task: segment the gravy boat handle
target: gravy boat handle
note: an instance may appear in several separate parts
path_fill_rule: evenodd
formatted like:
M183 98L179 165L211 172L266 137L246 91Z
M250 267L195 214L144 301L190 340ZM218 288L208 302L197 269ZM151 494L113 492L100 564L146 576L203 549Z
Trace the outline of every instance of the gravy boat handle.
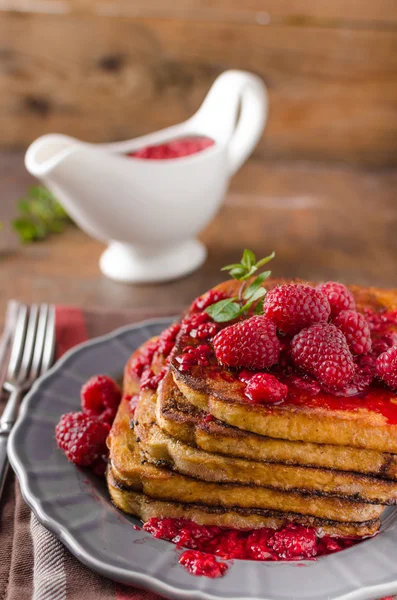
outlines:
M220 75L215 81L200 108L190 120L190 127L201 134L206 135L222 145L227 145L229 176L233 175L247 159L256 146L263 132L268 117L268 97L265 85L261 78L249 72L236 70L229 70Z

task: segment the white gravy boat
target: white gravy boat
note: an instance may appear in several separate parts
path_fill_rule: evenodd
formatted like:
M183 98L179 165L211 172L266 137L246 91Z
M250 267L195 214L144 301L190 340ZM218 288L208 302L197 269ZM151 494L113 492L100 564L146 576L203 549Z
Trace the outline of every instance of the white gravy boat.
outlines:
M109 245L100 258L101 271L108 277L123 282L149 282L164 281L180 277L198 268L206 258L206 248L195 238L215 215L221 203L231 177L249 157L262 134L267 118L268 106L266 88L260 78L247 72L232 70L223 73L217 78L198 111L187 121L154 133L127 141L109 144L89 144L61 134L51 134L40 137L31 144L25 155L25 164L28 171L44 183L65 208L71 217L86 233ZM135 158L127 155L144 147L190 136L203 136L211 138L215 144L193 155L174 159L158 160Z

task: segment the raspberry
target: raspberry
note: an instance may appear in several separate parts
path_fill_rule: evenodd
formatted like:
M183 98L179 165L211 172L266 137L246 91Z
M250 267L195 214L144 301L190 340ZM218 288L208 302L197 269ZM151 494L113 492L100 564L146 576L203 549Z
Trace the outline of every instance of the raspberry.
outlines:
M274 323L268 319L262 316L255 316L227 327L220 331L213 339L216 357L221 364L228 367L244 367L254 370L261 370L270 367L278 361L280 350L280 343L276 334L276 327Z
M350 290L343 284L336 282L328 282L318 285L316 289L325 294L329 302L331 309L331 317L334 317L344 310L356 310L356 305L354 297Z
M224 292L214 291L216 290L211 290L204 295L197 298L193 303L191 307L191 311L204 311L207 307L224 299L228 297Z
M267 293L264 303L264 315L273 320L280 331L287 334L293 335L297 333L302 329L316 323L328 320L330 313L330 307L326 296L316 289L308 285L298 284L288 284L274 288Z
M322 384L331 389L342 388L352 380L355 372L355 366L346 339L341 331L334 324L320 323L303 330L293 338L291 345L292 358L296 365L312 375Z
M385 352L379 355L377 359L376 365L377 375L393 390L397 391L397 345L394 345Z
M351 352L356 355L366 354L371 351L372 343L370 329L367 321L363 315L352 310L343 310L335 318L334 323L342 332L345 336Z
M246 383L254 376L254 373L251 371L244 369L242 370L241 370L238 376L238 378L241 382Z
M373 353L378 356L389 349L393 345L397 344L397 332L391 331L386 333L377 339L373 340L372 347Z
M105 375L97 375L92 377L82 386L81 393L81 400L83 412L93 417L96 417L105 422L111 423L114 419L121 399L121 392L119 387L113 379Z
M268 547L277 553L280 558L290 560L300 560L314 558L317 554L317 543L315 530L301 526L291 524L280 530L275 532L273 536L268 543Z
M354 375L352 379L349 383L342 387L337 389L333 388L329 389L323 386L325 390L335 395L340 396L348 397L363 393L368 389L373 380L373 375L357 367Z
M288 392L288 387L282 383L275 377L272 375L264 373L257 373L250 378L246 385L245 392L245 396L250 399L252 403L258 404L279 403L286 399Z
M106 454L106 439L110 429L110 425L88 415L80 412L72 412L62 416L56 428L56 439L58 446L62 449L69 460L80 466L89 466L94 464L102 455Z

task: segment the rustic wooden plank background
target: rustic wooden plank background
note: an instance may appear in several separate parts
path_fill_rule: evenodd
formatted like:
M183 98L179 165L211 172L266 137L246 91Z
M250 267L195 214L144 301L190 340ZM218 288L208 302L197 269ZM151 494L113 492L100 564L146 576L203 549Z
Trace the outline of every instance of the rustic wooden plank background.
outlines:
M93 142L126 139L185 119L196 110L217 74L228 68L249 69L261 75L268 86L271 103L269 124L256 152L256 158L343 161L364 165L397 165L397 1L337 0L330 2L326 0L180 0L166 1L32 0L0 1L0 147L23 148L38 135L58 130Z

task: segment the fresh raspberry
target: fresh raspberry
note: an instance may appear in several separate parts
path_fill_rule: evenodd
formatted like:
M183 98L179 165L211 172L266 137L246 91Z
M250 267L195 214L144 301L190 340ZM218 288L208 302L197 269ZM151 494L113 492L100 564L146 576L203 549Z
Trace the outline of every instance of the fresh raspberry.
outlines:
M93 417L96 417L105 422L111 423L114 419L121 399L121 392L119 387L113 379L105 375L97 375L92 377L82 386L81 393L81 400L83 412Z
M385 352L379 355L377 359L376 365L377 375L393 390L397 391L397 345L394 345Z
M285 400L288 394L288 387L282 383L274 376L266 373L257 373L250 378L246 385L245 391L245 395L253 404L277 404Z
M293 339L291 345L292 358L296 366L301 368L315 377L323 385L331 389L337 389L342 388L352 380L355 372L355 366L345 336L335 325L326 323L319 323L301 331Z
M191 309L193 311L204 311L207 307L229 297L223 292L212 290L210 290L202 296L198 297L192 304Z
M241 382L246 383L256 374L250 370L244 369L243 370L242 369L238 375L238 378Z
M326 386L323 386L324 391L327 391L337 396L349 397L366 392L372 382L374 378L370 372L366 370L361 370L357 364L356 369L351 381L344 386L337 389L333 388L328 389Z
M94 464L98 458L106 453L106 439L110 429L110 425L84 413L78 412L72 412L62 416L56 427L56 439L58 446L62 449L69 460L80 466L89 466Z
M274 288L267 293L264 303L264 315L273 320L280 331L287 334L293 335L297 333L302 329L316 323L328 320L330 313L330 307L326 296L316 289L308 285L298 284L288 284Z
M372 343L370 329L367 321L363 315L353 310L343 310L335 318L334 323L342 332L345 336L351 352L356 355L366 354L371 351Z
M372 347L372 353L376 356L378 356L387 350L394 345L397 345L397 331L391 331L386 333L380 337L373 340Z
M275 364L278 360L280 352L280 343L277 337L276 327L274 323L268 319L262 316L255 316L227 327L220 331L213 339L213 343L217 359L223 366L232 367L244 367L254 370L261 370L270 367Z
M325 294L329 302L331 309L331 317L334 318L342 311L347 310L356 310L356 303L352 292L344 285L340 283L331 281L318 285L316 289Z
M301 526L291 524L276 532L268 542L268 547L277 553L280 558L290 560L300 560L314 558L317 554L317 542L315 530Z

